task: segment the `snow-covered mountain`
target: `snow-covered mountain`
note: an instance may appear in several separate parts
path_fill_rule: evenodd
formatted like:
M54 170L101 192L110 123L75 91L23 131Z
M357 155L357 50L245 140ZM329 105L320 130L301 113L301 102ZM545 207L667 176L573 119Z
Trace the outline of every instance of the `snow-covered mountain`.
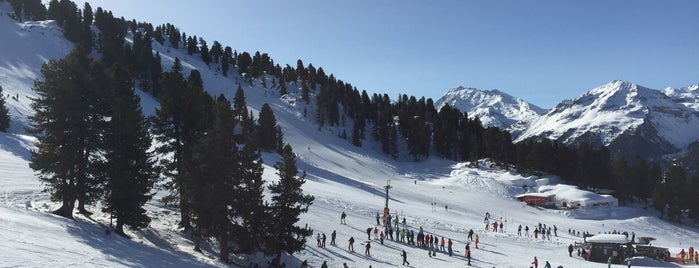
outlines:
M527 130L515 140L517 142L536 137L542 137L560 141L567 144L576 144L584 141L596 145L606 145L614 155L633 156L637 154L656 159L662 155L680 151L699 139L699 112L675 101L660 91L646 88L633 83L617 80L591 90L572 100L564 101L533 122Z
M510 131L515 138L520 132L527 128L530 123L541 115L545 113L545 110L537 106L498 90L481 90L474 88L467 88L459 86L449 90L441 97L436 101L435 105L438 109L446 104L467 113L469 117L478 117L485 127L496 127Z
M676 88L669 87L663 90L663 93L670 97L676 101L686 106L695 110L699 111L699 84L693 85L688 87Z

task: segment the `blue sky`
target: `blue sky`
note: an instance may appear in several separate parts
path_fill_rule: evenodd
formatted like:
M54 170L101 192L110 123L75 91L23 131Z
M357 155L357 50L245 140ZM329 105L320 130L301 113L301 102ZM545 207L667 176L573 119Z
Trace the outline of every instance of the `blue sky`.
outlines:
M444 0L428 1L406 0L394 1L372 0L334 1L321 0L277 1L265 0L249 1L215 0L189 1L155 0L97 0L89 1L94 10L100 6L117 16L159 24L170 22L188 34L203 37L210 45L215 40L236 50L267 53L279 64L295 66L297 59L310 63L369 93L388 93L394 100L400 93L437 99L450 88L459 85L484 89L498 89L544 108L550 108L565 99L573 98L588 90L616 79L631 81L650 88L680 87L699 84L699 1L686 0L670 1L593 0L589 1L488 1ZM81 9L85 1L76 1Z

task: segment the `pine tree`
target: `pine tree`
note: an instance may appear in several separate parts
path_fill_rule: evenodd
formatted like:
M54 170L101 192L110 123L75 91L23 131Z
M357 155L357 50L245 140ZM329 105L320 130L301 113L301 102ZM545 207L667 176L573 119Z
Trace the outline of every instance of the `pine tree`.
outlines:
M313 203L314 197L310 195L303 194L302 186L305 182L306 173L299 177L294 153L290 145L286 145L282 152L282 159L274 165L281 180L269 186L272 196L271 213L271 217L274 221L273 225L270 225L270 237L267 245L271 252L276 253L286 252L291 254L302 249L306 241L306 238L312 234L312 230L296 226L300 215L307 212L309 206Z
M677 165L671 165L667 170L664 177L664 182L666 191L666 204L668 209L667 214L669 218L675 220L680 221L681 211L683 208L682 199L683 190L686 186L686 175L684 170L681 166Z
M258 129L256 132L259 139L259 146L261 150L270 151L274 151L277 147L277 124L276 119L272 110L269 104L265 103L261 108L258 120Z
M10 123L9 111L6 105L5 98L5 94L3 93L3 89L1 85L0 88L0 131L5 132L6 132L9 127Z
M234 178L238 185L234 202L235 211L231 214L237 219L231 232L235 234L232 238L238 247L237 251L245 253L251 253L265 249L263 244L267 234L268 225L272 222L269 217L269 210L264 200L264 181L262 177L263 171L262 161L259 148L255 139L251 137L245 137L237 142L239 147L242 148L237 155L237 163L235 166Z
M128 226L136 229L146 227L150 221L143 206L152 196L151 191L157 176L150 150L151 138L148 131L149 123L143 115L140 105L140 98L136 95L127 70L115 65L112 69L111 118L105 138L106 177L104 211L116 217L115 233L125 236L123 227Z
M236 154L237 148L233 140L235 123L230 104L222 95L215 102L211 115L213 119L207 131L199 132L199 140L192 150L192 167L184 184L187 191L187 199L191 201L192 209L192 220L195 238L195 251L201 251L200 246L202 239L209 237L216 237L221 246L220 257L221 261L228 261L228 230L230 226L228 207L234 206L233 199L236 195L233 175L236 159L232 156Z
M613 165L612 174L617 195L619 199L621 205L625 204L630 195L631 182L629 177L630 171L628 164L625 158L622 156L617 159Z
M197 72L194 70L186 82L181 73L182 67L177 57L172 71L163 73L161 79L162 92L160 96L161 107L156 110L156 115L151 118L153 125L153 132L160 145L156 148L156 152L163 154L173 154L172 158L162 158L159 164L164 176L170 180L165 186L171 190L171 195L163 199L166 203L171 204L178 202L181 215L180 225L186 229L190 228L190 221L189 217L191 213L185 181L187 180L192 156L192 149L196 142L197 134L207 122L207 118L204 112L207 109L201 79Z
M56 61L52 60L42 66L41 71L44 81L36 81L33 88L38 95L31 105L36 114L29 117L31 124L30 132L37 135L37 149L31 152L30 168L37 172L52 200L61 202L62 206L53 213L71 219L77 200L80 213L88 213L85 209L85 205L97 199L99 193L96 188L98 182L97 169L101 161L100 152L101 138L105 128L105 119L108 115L106 108L106 85L101 84L108 80L104 76L104 68L99 64L93 64L81 50L76 49L63 59Z
M209 65L211 63L212 59L212 57L206 42L203 38L201 38L199 39L200 47L200 53L201 57L205 64Z

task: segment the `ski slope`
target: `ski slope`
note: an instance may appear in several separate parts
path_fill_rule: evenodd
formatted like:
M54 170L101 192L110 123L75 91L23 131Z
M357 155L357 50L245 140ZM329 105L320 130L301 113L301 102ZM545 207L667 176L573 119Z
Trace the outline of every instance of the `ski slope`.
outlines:
M639 206L568 211L549 210L524 206L513 197L522 192L522 185L537 186L541 178L527 177L489 166L487 161L481 161L478 168L470 168L468 164L432 158L418 163L401 159L395 160L380 153L377 144L367 140L361 149L338 137L342 127L317 127L313 122L314 106L297 100L300 85L289 84L290 94L282 98L275 89L262 88L260 80L248 85L237 75L225 77L183 51L154 44L154 49L160 52L165 70L169 69L175 57L181 58L186 74L192 69L200 69L206 90L215 95L222 94L231 99L239 83L244 87L249 107L256 112L265 103L269 103L284 133L284 138L296 151L298 168L309 173L303 190L315 196L315 202L299 223L315 230L314 237L309 237L306 250L282 258L288 267L298 267L306 259L311 267L319 267L324 260L332 267L341 267L344 262L350 267L400 267L402 260L399 252L406 250L411 267L463 267L467 264L463 255L467 231L472 228L481 239L477 250L472 242L472 267L528 267L536 255L541 268L547 260L555 267L602 267L575 257L568 257L566 246L582 239L567 234L568 228L595 233L617 231L635 232L638 237L649 236L657 238L654 244L668 247L675 253L692 245L699 248L699 233L696 226L671 223L659 219L656 211ZM51 201L29 166L30 150L35 139L24 132L27 122L33 78L40 78L39 66L46 60L62 58L72 47L60 36L60 30L52 22L18 23L7 18L9 4L0 2L0 32L5 50L0 55L0 83L8 94L21 95L18 100L7 99L13 121L9 133L0 134L0 267L226 267L216 259L216 245L204 247L204 253L193 252L193 242L177 228L177 211L163 206L159 199L161 192L146 206L153 221L149 227L138 231L126 231L134 238L130 240L104 233L110 219L100 212L99 206L88 207L95 213L90 219L80 216L72 221L49 214L60 205ZM385 207L384 187L391 184L389 206L392 213L406 219L407 228L416 232L421 226L427 233L453 239L455 252L452 257L440 252L429 258L426 250L396 242L371 240L371 256L365 256L366 229L376 225L375 215ZM516 235L516 228L520 224L531 228L539 223L558 226L558 236L545 241ZM270 257L257 254L233 256L233 268L253 262L265 267ZM264 180L271 182L278 179L272 166L280 157L274 154L264 154ZM504 233L485 232L483 219L486 212L499 222L504 222ZM151 114L158 106L156 100L141 92L144 113ZM673 263L659 263L651 260L634 259L634 266L657 267L678 267ZM316 247L315 234L320 232L328 235L327 248ZM356 238L355 253L346 250L349 237ZM337 234L337 246L330 246L330 234L335 230ZM343 211L348 214L346 225L340 225L339 218ZM555 178L548 178L549 183L559 183ZM305 108L309 117L303 117Z

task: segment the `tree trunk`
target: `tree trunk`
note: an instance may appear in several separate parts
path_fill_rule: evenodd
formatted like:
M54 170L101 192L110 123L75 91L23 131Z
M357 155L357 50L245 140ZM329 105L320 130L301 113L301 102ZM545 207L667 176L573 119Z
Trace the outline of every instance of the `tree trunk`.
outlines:
M76 200L75 195L75 188L73 184L73 180L64 178L63 181L64 192L62 196L62 206L53 212L53 214L61 216L66 218L73 219L72 213L74 209Z
M129 239L130 237L124 233L123 225L124 226L123 220L121 220L121 217L117 216L117 221L116 226L114 232L119 235L125 238Z
M200 253L202 252L201 248L202 236L200 231L195 231L194 234L194 251L200 252Z
M85 203L86 203L84 194L80 194L80 195L77 200L78 202L78 212L81 214L88 216L92 214L94 214L85 209Z
M179 206L180 210L181 218L179 225L181 227L183 227L185 232L189 232L191 229L191 225L190 210L189 205L184 195L184 191L182 190L182 186L180 186L180 195Z
M230 250L228 246L228 239L225 234L221 234L219 240L220 253L219 256L220 260L225 263L230 263L229 254L230 256Z

